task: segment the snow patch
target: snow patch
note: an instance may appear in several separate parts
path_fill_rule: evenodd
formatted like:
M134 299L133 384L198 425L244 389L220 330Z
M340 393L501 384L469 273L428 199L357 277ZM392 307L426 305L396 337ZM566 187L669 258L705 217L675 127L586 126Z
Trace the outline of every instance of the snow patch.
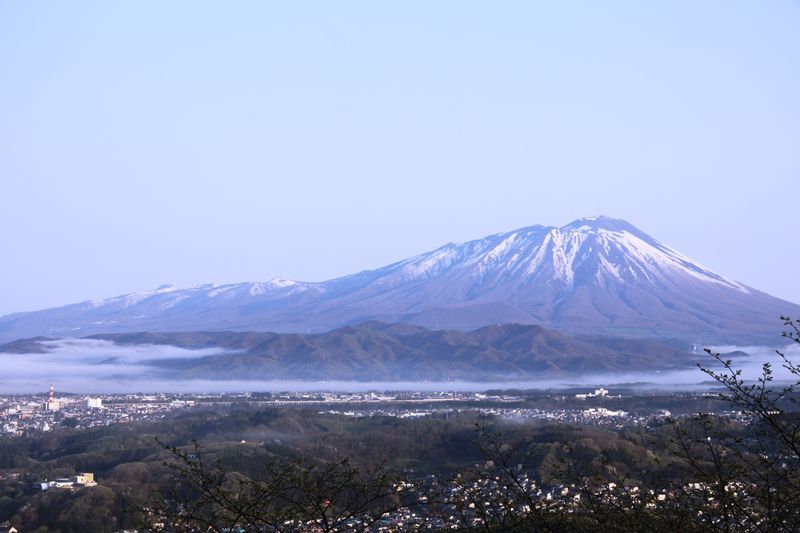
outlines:
M418 256L402 266L402 273L413 278L435 275L455 263L458 258L458 254L451 248L444 248L426 255Z
M207 297L211 298L215 298L224 295L238 287L238 285L228 285L219 287L207 292Z
M278 278L272 278L263 285L269 286L271 288L283 288L292 286L297 285L297 282L290 280Z
M676 251L659 243L654 246L644 241L640 238L626 231L618 231L598 230L598 233L602 234L622 247L628 255L638 260L642 271L647 274L648 268L642 268L641 263L658 267L662 270L677 271L703 281L723 285L744 293L749 293L748 289L741 284L730 279L715 273Z

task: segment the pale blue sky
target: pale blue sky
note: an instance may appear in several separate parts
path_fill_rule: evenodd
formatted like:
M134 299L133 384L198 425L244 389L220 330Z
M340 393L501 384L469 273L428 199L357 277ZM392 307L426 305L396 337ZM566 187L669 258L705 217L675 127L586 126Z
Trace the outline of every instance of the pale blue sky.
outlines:
M33 2L0 0L0 274L0 315L156 287L163 283L233 282L278 277L314 281L372 268L439 246L536 223L560 225L583 216L602 214L627 219L654 237L723 274L780 297L800 302L798 223L800 159L800 5L797 1L531 2L162 2Z

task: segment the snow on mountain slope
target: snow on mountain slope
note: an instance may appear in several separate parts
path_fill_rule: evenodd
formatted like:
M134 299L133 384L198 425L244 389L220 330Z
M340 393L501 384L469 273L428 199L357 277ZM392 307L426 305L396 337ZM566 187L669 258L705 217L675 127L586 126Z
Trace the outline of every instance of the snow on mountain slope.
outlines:
M0 341L36 335L86 335L94 333L157 330L231 329L236 330L317 331L368 320L408 322L431 327L470 329L490 324L514 322L540 324L575 333L582 333L681 338L689 340L774 340L780 328L780 314L800 315L800 307L757 291L714 272L652 238L625 221L604 217L589 217L561 227L532 226L463 243L453 243L385 267L319 283L307 283L276 279L267 282L185 287L162 286L158 289L29 313L21 313L0 317Z

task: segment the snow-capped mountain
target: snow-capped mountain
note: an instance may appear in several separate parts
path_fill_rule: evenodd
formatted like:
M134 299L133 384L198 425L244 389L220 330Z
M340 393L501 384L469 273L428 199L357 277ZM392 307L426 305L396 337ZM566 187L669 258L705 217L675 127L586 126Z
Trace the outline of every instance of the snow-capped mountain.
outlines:
M770 296L715 273L645 234L625 221L604 217L582 218L560 228L536 225L464 243L450 243L435 250L377 269L323 282L312 283L281 280L223 285L202 285L185 288L162 286L155 290L28 313L19 313L0 317L0 341L33 336L82 336L97 333L142 331L231 330L320 331L363 321L406 322L437 328L470 329L485 325L512 322L543 325L573 333L676 338L692 341L775 341L780 330L781 314L800 316L800 306Z

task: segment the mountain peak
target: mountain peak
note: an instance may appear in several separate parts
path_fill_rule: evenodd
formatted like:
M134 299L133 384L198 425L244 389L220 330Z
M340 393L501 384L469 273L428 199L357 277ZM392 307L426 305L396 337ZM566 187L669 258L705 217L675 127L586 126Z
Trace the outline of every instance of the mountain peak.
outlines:
M630 223L624 220L600 215L582 218L571 222L559 229L570 231L584 230L595 231L599 230L616 231L626 231L638 235L645 235L643 232Z

